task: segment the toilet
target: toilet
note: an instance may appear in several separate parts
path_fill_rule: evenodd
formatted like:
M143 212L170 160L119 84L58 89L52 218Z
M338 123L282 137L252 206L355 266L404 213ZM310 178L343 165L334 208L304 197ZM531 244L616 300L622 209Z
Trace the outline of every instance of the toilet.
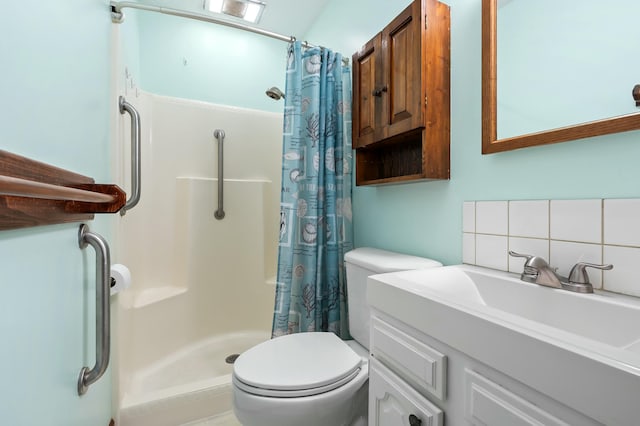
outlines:
M278 337L260 344L241 354L235 362L232 377L234 413L239 421L245 426L367 426L369 331L369 310L366 296L367 276L375 274L414 269L423 269L443 266L440 262L429 259L401 254L372 248L358 248L345 254L350 332L354 340L344 341L331 332L319 332L299 333Z

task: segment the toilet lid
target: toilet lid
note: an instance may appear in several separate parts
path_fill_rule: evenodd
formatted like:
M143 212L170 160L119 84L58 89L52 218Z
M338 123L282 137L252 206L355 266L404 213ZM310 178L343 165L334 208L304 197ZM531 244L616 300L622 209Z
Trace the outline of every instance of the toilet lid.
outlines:
M264 394L260 389L282 396L288 391L298 395L319 393L314 391L320 388L323 392L336 388L354 378L360 369L361 359L351 348L333 333L313 332L295 334L278 337L260 344L241 354L234 364L234 379L252 388L254 393Z

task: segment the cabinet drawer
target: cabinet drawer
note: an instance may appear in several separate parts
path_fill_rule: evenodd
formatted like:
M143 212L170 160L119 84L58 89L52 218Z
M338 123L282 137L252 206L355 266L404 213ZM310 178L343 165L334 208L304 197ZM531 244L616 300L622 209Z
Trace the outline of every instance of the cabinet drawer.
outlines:
M540 425L551 426L569 426L569 424L559 419L518 395L513 393L496 383L468 369L465 369L466 394L465 415L468 421L475 425L536 426Z
M373 316L371 326L371 352L374 357L388 366L395 372L417 389L429 394L442 401L446 399L446 356L433 348L391 325Z
M369 425L376 426L408 426L412 425L429 426L443 426L443 412L376 360L372 359L370 364L369 381Z

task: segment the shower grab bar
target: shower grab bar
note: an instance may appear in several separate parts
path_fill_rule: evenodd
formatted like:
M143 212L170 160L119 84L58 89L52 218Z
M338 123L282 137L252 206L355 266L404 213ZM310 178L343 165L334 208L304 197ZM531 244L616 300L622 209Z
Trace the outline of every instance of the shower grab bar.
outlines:
M218 209L215 211L214 216L216 219L221 220L225 217L223 197L223 185L224 181L223 166L223 144L225 136L225 132L219 128L214 131L214 136L218 141Z
M85 366L81 369L77 385L78 395L84 395L87 391L89 386L101 378L108 366L110 354L110 256L109 247L105 239L98 234L90 232L88 225L82 224L79 229L78 240L80 248L83 249L90 244L96 252L96 331L95 364L92 370Z
M121 114L128 113L131 118L131 197L120 211L121 216L125 215L127 211L131 209L138 204L141 194L141 140L140 117L139 113L131 104L127 102L123 96L119 96L119 109Z

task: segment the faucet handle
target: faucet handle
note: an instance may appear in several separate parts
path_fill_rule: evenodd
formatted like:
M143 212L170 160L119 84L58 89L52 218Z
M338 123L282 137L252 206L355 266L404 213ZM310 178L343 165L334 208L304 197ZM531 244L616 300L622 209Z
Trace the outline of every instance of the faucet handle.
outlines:
M511 256L515 257L519 257L526 258L527 260L527 261L534 257L533 255L525 254L521 254L511 250L509 250L508 254Z
M604 270L611 270L614 266L611 264L607 264L601 265L584 262L578 262L572 269L569 275L568 280L570 284L590 284L589 278L586 269L588 267Z
M521 254L511 250L507 253L514 257L519 257L526 258L524 265L525 270L528 268L533 268L537 269L544 268L548 268L549 266L546 260L541 257L533 255L525 254Z
M550 268L545 259L541 258L542 257L526 254L521 254L510 250L508 254L514 257L518 257L527 258L523 266L523 270L520 276L522 281L533 283L537 282L540 271Z

